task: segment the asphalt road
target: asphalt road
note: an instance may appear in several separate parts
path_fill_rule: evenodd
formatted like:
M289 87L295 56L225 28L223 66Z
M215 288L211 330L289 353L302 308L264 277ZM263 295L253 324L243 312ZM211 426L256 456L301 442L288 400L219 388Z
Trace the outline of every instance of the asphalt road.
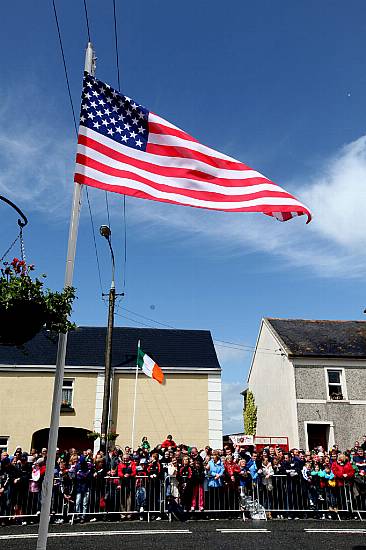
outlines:
M263 521L216 520L212 521L190 521L182 523L164 521L147 523L140 522L51 526L48 546L48 550L60 550L66 547L75 550L98 550L111 549L135 550L140 548L166 550L183 550L213 548L217 550L228 548L262 550L278 549L283 550L307 549L326 550L346 549L351 550L366 550L366 522L354 521L332 522L316 521ZM30 550L36 549L37 526L13 526L0 528L0 548Z

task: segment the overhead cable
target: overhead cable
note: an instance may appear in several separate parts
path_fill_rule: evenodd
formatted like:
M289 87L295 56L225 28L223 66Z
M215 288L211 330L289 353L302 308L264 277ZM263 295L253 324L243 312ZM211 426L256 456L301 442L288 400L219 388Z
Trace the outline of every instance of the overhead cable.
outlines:
M64 70L68 93L71 108L72 112L76 138L78 138L78 132L75 113L71 92L66 61L63 45L62 37L60 28L58 18L56 7L55 0L52 0L53 8L58 35ZM86 186L86 194L88 206L89 213L91 222L93 239L95 251L99 282L102 294L103 291L101 275L100 266L96 242L94 225L91 206L89 196L88 189ZM90 35L86 1L84 0L85 16L86 16L88 37L90 42Z

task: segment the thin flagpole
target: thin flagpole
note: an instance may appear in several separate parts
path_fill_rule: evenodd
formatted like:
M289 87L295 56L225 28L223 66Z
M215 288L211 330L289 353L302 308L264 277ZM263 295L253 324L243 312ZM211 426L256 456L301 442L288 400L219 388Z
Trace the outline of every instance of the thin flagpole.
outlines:
M131 443L132 453L134 450L135 427L136 408L137 394L138 369L138 361L140 346L140 339L138 342L137 356L136 363L135 383L134 396L133 415L132 422L132 428Z
M47 546L50 512L54 479L54 471L57 445L63 382L67 342L67 334L59 334L58 349L57 354L54 385L51 417L48 444L47 460L45 477L42 485L41 510L37 542L37 550L46 550ZM82 185L75 183L70 223L67 255L64 287L72 286L76 247L81 205ZM85 59L85 71L93 75L95 70L95 57L92 43L88 42Z

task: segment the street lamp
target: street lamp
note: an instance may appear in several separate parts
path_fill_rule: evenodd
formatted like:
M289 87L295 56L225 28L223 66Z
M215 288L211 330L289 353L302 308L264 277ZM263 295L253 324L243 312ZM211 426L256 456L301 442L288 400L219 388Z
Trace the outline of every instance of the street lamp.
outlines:
M108 322L105 349L105 376L104 383L103 406L101 428L101 448L105 453L107 450L107 439L109 427L110 400L111 392L111 378L112 370L111 366L112 352L112 343L114 319L114 315L115 299L116 295L115 290L115 262L113 249L111 243L111 231L108 225L102 225L100 228L100 233L108 242L111 254L112 266L112 277L111 286L109 292L109 301Z
M111 287L115 288L115 261L114 254L111 242L111 231L108 225L102 225L100 228L100 233L108 242L109 248L110 248L112 263L112 278Z

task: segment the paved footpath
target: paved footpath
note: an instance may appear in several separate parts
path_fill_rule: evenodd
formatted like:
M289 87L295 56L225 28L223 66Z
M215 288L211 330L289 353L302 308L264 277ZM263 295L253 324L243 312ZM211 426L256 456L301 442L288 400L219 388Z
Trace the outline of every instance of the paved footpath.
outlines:
M183 550L213 548L217 550L226 549L281 550L294 550L298 548L305 550L366 550L366 522L346 521L341 522L307 521L260 521L217 520L213 521L190 521L182 523L164 521L147 523L134 522L124 523L96 523L92 524L51 526L48 546L48 550L62 550L66 547L75 550L97 550L112 549L135 550L141 548L161 550ZM34 550L36 546L37 526L13 526L0 528L0 548L29 550Z

